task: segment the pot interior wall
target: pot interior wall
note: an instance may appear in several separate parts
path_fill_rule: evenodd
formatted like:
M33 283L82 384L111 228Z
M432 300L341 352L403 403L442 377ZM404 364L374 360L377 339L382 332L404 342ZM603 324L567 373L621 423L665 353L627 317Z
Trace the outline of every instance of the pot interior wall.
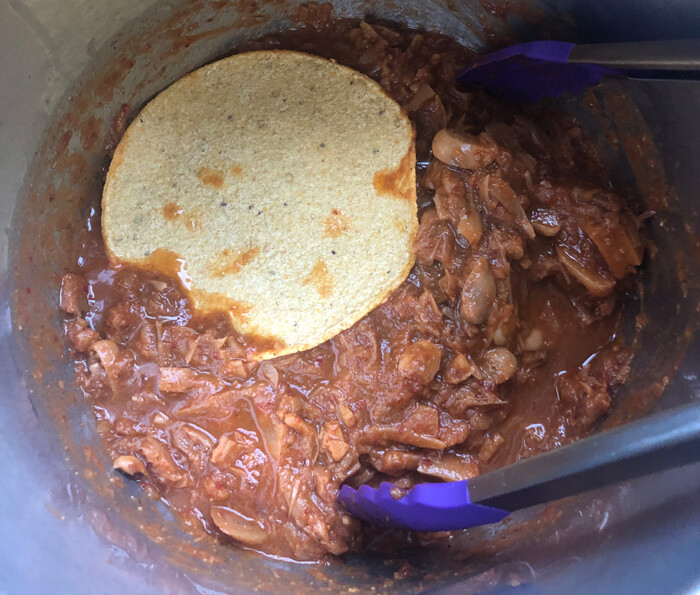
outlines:
M17 403L20 427L32 427L14 442L16 449L35 453L18 460L44 474L43 486L51 491L48 506L67 519L61 529L50 529L52 539L85 542L85 523L112 545L112 559L121 571L108 571L134 593L156 587L171 592L194 589L193 582L219 588L312 591L380 587L385 591L417 590L438 586L477 590L532 581L561 576L572 556L585 556L603 540L597 527L607 525L606 538L619 534L643 510L652 510L664 501L660 488L649 489L634 511L623 487L600 491L595 498L574 499L547 510L520 514L500 528L478 528L459 537L449 549L437 548L389 557L353 557L343 565L319 568L268 559L212 543L195 543L172 522L164 508L149 500L134 483L114 479L96 436L91 418L80 398L63 352L57 298L60 274L73 268L76 231L86 213L86 198L100 193L113 123L120 113L132 118L150 97L192 69L231 52L239 42L298 23L297 2L166 2L114 15L124 25L116 35L91 44L98 48L88 55L56 49L71 88L61 97L50 95L52 111L16 206L12 237L14 331L10 347L16 367L28 373L18 391L30 391L33 412ZM628 389L619 397L609 423L618 423L697 396L697 347L658 403L658 391L668 384L694 335L698 292L695 228L698 218L691 191L696 174L686 162L669 169L683 142L684 160L700 164L697 121L687 114L693 105L700 106L698 91L678 82L676 88L620 82L601 89L602 108L621 144L615 158L621 183L635 185L641 199L657 201L666 193L669 201L650 222L649 232L658 252L642 272L643 302L630 305L630 311L643 310L650 322L639 334L640 348ZM546 35L572 39L576 32L570 24L583 10L577 2L557 2L557 8L523 1L511 7L517 14L505 19L486 11L487 2L417 1L387 2L335 1L336 16L386 20L447 33L476 48ZM641 164L622 157L626 135L653 134L658 162L644 154ZM638 118L615 112L606 99L622 93L632 96L639 107ZM567 101L564 106L586 117L602 138L607 130L579 101ZM104 543L97 539L95 547L96 568L103 568ZM663 180L649 175L649 167L662 174L665 163L670 191ZM602 19L593 2L585 15L588 20ZM405 563L412 564L413 572L400 579ZM672 99L675 111L658 111ZM82 15L85 27L90 27L90 16ZM680 490L678 509L686 505ZM19 470L12 481L24 482ZM69 48L67 24L63 40Z

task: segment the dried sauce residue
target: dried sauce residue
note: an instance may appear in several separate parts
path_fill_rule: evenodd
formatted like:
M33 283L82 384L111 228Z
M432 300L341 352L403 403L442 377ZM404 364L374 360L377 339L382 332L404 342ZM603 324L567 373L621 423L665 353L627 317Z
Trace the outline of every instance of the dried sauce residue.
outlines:
M323 235L326 237L336 238L349 231L350 227L350 222L347 216L340 209L334 208L324 222L324 230Z
M202 229L201 219L197 213L185 213L180 205L175 202L170 202L163 206L162 213L164 218L169 221L175 221L183 217L182 221L187 229L190 231L198 231Z
M204 166L199 169L197 176L204 185L210 186L221 189L224 184L224 177L221 171Z
M216 36L230 31L230 27L221 27L213 29L185 35L180 35L180 43L184 48L188 48L190 45L208 37Z
M374 188L380 196L389 196L414 201L416 200L415 181L414 166L415 168L415 148L412 146L409 151L405 154L397 168L393 170L381 170L375 173L373 180L373 184Z
M605 106L617 130L617 135L623 146L627 158L634 175L639 191L645 199L647 208L654 210L661 210L668 207L669 190L660 153L653 141L653 136L639 109L626 94L612 90L607 92L605 98Z
M319 258L308 277L304 280L304 284L312 284L317 290L320 296L325 299L329 297L333 292L333 287L334 283L333 276L330 272L325 262Z
M217 259L213 262L209 268L212 275L216 277L223 277L229 275L237 274L260 253L260 249L255 246L242 252L226 249L222 251Z
M532 25L536 25L544 20L545 14L542 9L530 2L525 2L521 0L505 0L501 1L487 0L478 0L482 7L489 13L503 22L506 22L508 18L515 16L519 17L525 21Z
M188 230L193 232L196 231L200 231L203 227L201 219L197 214L193 213L189 213L184 221L185 225Z
M162 210L163 216L166 220L173 221L180 217L182 214L182 208L179 204L174 202L170 202L163 206Z
M102 126L102 119L91 115L83 123L80 132L82 147L84 151L89 151L94 147L99 138L101 126Z
M291 16L291 21L299 26L304 26L318 31L327 27L332 23L333 15L333 7L331 3L306 2L298 6Z

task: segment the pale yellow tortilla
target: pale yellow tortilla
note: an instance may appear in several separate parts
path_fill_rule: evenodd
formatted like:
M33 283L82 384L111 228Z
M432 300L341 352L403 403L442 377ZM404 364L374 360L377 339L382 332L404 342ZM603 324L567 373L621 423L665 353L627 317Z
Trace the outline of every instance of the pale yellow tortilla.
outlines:
M128 128L115 153L104 188L102 229L107 249L113 261L151 268L157 272L178 276L196 308L202 311L228 311L237 331L275 340L276 345L257 355L262 359L312 348L349 327L382 302L405 280L414 262L413 241L417 230L414 134L408 118L378 84L358 72L318 57L291 51L258 51L232 56L199 69L168 87L147 105Z

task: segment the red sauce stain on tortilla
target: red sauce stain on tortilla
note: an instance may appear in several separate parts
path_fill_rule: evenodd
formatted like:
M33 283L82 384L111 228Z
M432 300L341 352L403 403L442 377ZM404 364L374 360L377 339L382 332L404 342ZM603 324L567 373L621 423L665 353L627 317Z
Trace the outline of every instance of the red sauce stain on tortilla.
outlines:
M239 322L243 322L247 321L251 311L250 307L242 303L238 303L231 300L229 300L227 312L235 319Z
M330 272L325 262L321 259L319 259L313 268L308 277L304 280L304 284L312 284L317 290L320 296L325 299L331 296L333 292L333 287L334 283L333 276Z
M324 223L324 228L323 237L329 237L336 238L350 230L350 222L347 216L338 208L332 210L330 215L326 219Z
M188 230L193 232L201 230L203 226L200 218L194 213L189 213L185 221L185 225Z
M224 177L222 172L205 166L199 169L197 176L204 185L210 186L221 189L224 184Z
M173 221L180 217L182 214L182 208L179 204L174 202L170 202L165 205L162 210L163 216L166 220Z
M173 279L190 300L194 308L202 312L224 312L229 315L234 328L239 329L241 323L246 321L252 309L249 305L235 301L222 293L211 293L193 288L191 279L187 269L186 260L171 250L160 248L143 258L135 267L150 272L155 272ZM278 339L267 337L260 337L255 340L255 351L260 352L281 347Z
M246 322L249 316L252 311L252 307L242 302L238 302L221 293L208 292L197 289L193 289L188 292L188 296L192 302L194 308L201 312L218 313L223 312L227 314L234 328L239 331L241 325Z
M185 213L180 205L175 202L170 202L163 206L162 213L164 218L169 221L175 221L184 216L182 221L188 231L198 231L202 229L202 225L201 220L197 213Z
M231 167L231 172L234 176L239 177L241 176L243 171L240 165L237 164Z
M255 246L242 252L233 250L225 249L221 252L218 258L211 264L210 269L211 274L217 277L223 277L229 275L237 274L260 253L260 249Z
M149 271L154 271L167 276L177 281L184 292L189 292L192 288L192 284L191 279L187 270L185 260L173 251L167 249L159 248L143 258L136 266L141 269Z
M381 170L375 173L373 181L373 185L375 189L380 196L388 196L415 201L416 197L415 185L413 171L415 167L415 148L412 146L409 151L405 154L397 168L393 170Z

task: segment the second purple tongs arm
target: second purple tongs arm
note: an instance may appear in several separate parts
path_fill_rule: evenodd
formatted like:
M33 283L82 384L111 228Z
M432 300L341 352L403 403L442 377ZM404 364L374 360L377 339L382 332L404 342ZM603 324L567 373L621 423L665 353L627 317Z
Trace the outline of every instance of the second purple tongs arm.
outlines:
M616 428L468 480L450 483L426 483L417 485L403 495L388 481L377 488L362 485L357 490L345 485L341 488L339 499L353 515L373 524L420 531L437 531L461 529L500 521L513 511L700 460L700 404L692 404Z

